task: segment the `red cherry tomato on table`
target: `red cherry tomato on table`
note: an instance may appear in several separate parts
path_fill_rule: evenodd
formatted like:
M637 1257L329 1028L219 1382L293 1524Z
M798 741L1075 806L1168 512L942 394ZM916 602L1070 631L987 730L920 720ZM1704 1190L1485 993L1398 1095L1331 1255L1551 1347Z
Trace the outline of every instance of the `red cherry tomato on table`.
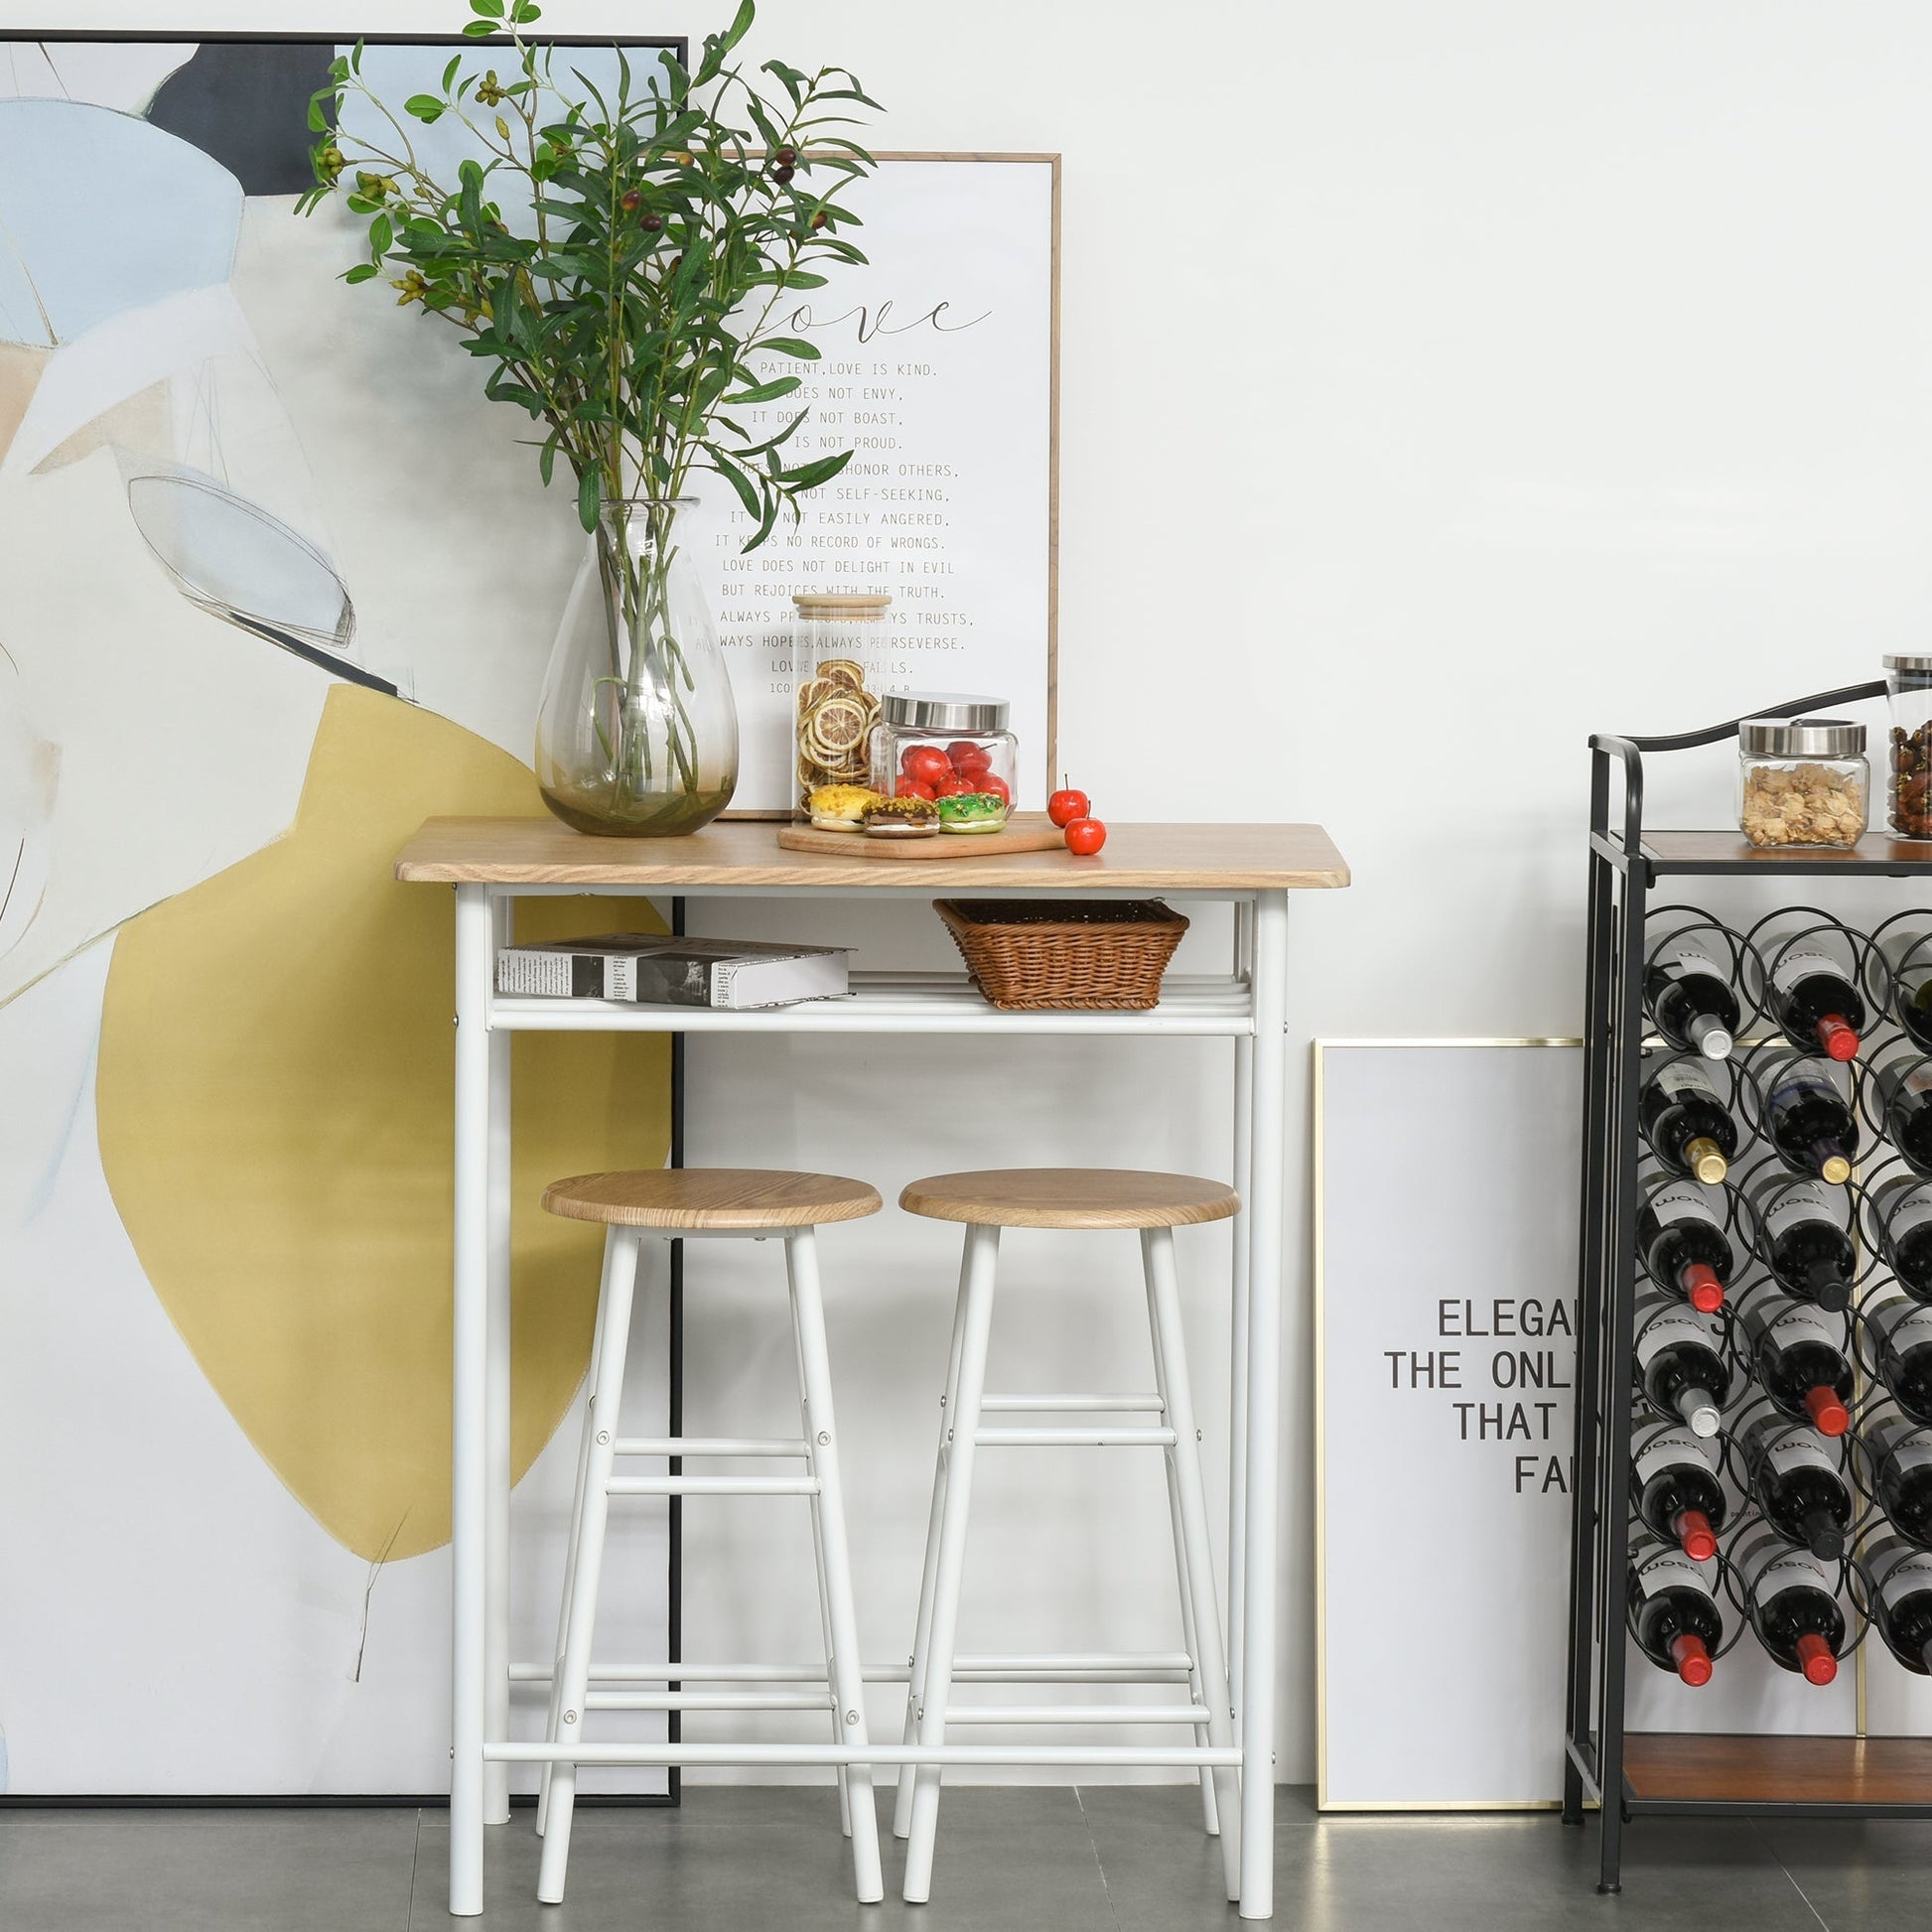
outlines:
M964 774L990 768L991 757L984 747L972 741L953 741L945 747L946 756L954 768Z
M1090 812L1090 802L1086 793L1075 789L1061 789L1053 793L1047 802L1047 815L1055 826L1064 828L1076 820L1087 817Z
M989 771L982 771L976 775L961 773L967 778L970 789L979 793L997 796L1006 806L1011 807L1012 798L1011 789L1004 779Z
M936 745L918 744L906 748L901 756L900 766L903 775L933 788L954 775L950 759Z
M933 797L942 798L975 794L982 788L971 779L954 773L939 782L933 789Z
M1102 849L1107 836L1105 824L1096 818L1081 816L1071 821L1064 829L1065 843L1068 850L1077 856L1093 856Z
M934 798L935 793L932 787L910 777L901 776L897 785L896 792L897 796L911 796L930 800Z

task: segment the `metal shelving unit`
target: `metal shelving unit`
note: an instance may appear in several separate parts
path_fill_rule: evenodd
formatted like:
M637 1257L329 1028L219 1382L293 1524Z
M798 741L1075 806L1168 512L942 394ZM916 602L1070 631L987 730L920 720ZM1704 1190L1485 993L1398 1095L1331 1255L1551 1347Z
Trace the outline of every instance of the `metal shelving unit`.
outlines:
M1638 1261L1635 1226L1640 1197L1637 1106L1646 1049L1643 992L1646 915L1660 882L1693 878L1767 877L1790 882L1852 877L1903 879L1932 890L1932 845L1867 834L1854 850L1758 851L1736 831L1660 831L1645 828L1643 759L1734 740L1741 720L1657 739L1592 736L1585 1028L1586 1055L1576 1425L1566 1706L1565 1823L1583 1824L1587 1799L1598 1800L1601 1892L1619 1890L1622 1826L1642 1815L1932 1817L1932 1739L1626 1732L1627 1603L1632 1466L1631 1398ZM1753 717L1793 718L1885 697L1885 684L1872 681L1749 713ZM1874 778L1872 810L1877 811L1886 774ZM1621 809L1613 817L1613 791L1621 773Z

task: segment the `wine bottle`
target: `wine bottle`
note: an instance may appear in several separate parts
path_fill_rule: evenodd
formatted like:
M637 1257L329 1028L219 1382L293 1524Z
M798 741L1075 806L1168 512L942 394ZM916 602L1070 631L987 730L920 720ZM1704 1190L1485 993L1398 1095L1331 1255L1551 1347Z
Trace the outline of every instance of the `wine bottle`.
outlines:
M1917 1425L1932 1426L1932 1308L1902 1297L1894 1297L1864 1309L1865 1319L1874 1343L1878 1377L1900 1410Z
M1846 1619L1837 1597L1837 1579L1810 1552L1793 1548L1766 1527L1748 1537L1736 1558L1754 1629L1763 1647L1782 1668L1799 1673L1814 1685L1829 1685L1836 1678L1839 1652L1846 1637Z
M1932 927L1921 917L1902 919L1888 927L1876 941L1866 975L1868 991L1886 1007L1903 1031L1925 1052L1932 1053Z
M1932 1062L1903 1041L1896 1042L1873 1070L1887 1135L1907 1164L1920 1174L1932 1174Z
M1873 1618L1886 1645L1905 1668L1921 1675L1932 1675L1932 1553L1916 1550L1901 1537L1888 1536L1864 1552L1862 1562L1869 1583L1867 1598Z
M1656 1068L1642 1086L1638 1110L1640 1127L1659 1162L1673 1173L1690 1176L1709 1185L1723 1181L1737 1145L1737 1130L1724 1098L1699 1060L1674 1059Z
M1871 1196L1872 1215L1877 1227L1880 1250L1899 1287L1915 1300L1932 1304L1932 1182L1910 1173L1895 1173L1880 1185Z
M1660 1297L1640 1298L1636 1313L1639 1325L1634 1352L1636 1379L1643 1395L1662 1417L1683 1421L1695 1435L1708 1438L1718 1433L1730 1381L1724 1330L1717 1318Z
M1776 1408L1786 1417L1808 1422L1825 1437L1843 1437L1851 1423L1848 1405L1855 1390L1854 1373L1840 1336L1816 1310L1801 1303L1758 1297L1740 1312L1740 1327L1756 1379Z
M1645 967L1644 1002L1654 1028L1670 1045L1716 1059L1727 1058L1740 1023L1740 1008L1726 968L1695 928L1666 937L1652 952Z
M1750 1068L1760 1103L1763 1132L1782 1161L1793 1171L1839 1184L1849 1178L1860 1141L1858 1121L1848 1100L1827 1064L1790 1046L1772 1045L1758 1048L1751 1056Z
M1765 1523L1787 1542L1825 1561L1842 1558L1857 1505L1849 1482L1825 1439L1817 1431L1776 1415L1760 1416L1744 1433L1739 1445L1746 1475L1746 1485Z
M1765 1001L1771 1016L1789 1040L1802 1054L1822 1053L1839 1062L1856 1057L1866 1021L1865 1004L1854 981L1855 965L1836 956L1837 949L1827 932L1804 933L1771 958Z
M1716 1455L1703 1440L1680 1428L1664 1428L1635 1447L1632 1474L1636 1487L1634 1506L1640 1521L1662 1540L1682 1550L1694 1562L1707 1561L1718 1552L1718 1534L1725 1525L1728 1498L1720 1480Z
M1834 1313L1848 1306L1858 1265L1857 1251L1849 1226L1850 1210L1843 1190L1821 1179L1795 1178L1768 1163L1745 1189L1758 1233L1758 1247L1779 1285L1792 1295Z
M1656 1284L1680 1296L1701 1311L1713 1312L1723 1306L1725 1286L1732 1274L1733 1253L1720 1215L1707 1198L1707 1190L1695 1180L1673 1176L1652 1190L1639 1208L1636 1224L1637 1248Z
M1902 1416L1883 1415L1862 1426L1860 1434L1871 1467L1872 1483L1878 1502L1898 1532L1920 1548L1932 1549L1932 1431Z
M1711 1680L1714 1656L1725 1640L1723 1615L1713 1591L1699 1566L1674 1549L1656 1553L1629 1574L1633 1629L1639 1648L1657 1667L1674 1672L1688 1687L1699 1688Z

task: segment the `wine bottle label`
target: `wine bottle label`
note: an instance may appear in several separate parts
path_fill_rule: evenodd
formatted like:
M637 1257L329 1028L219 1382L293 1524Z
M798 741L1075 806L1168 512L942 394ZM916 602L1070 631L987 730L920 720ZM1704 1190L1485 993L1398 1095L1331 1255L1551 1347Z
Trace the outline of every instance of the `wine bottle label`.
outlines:
M1879 1593L1881 1601L1888 1607L1895 1607L1907 1597L1921 1591L1932 1590L1932 1554L1914 1552L1886 1572Z
M1828 1595L1836 1595L1837 1583L1820 1562L1807 1552L1782 1548L1754 1567L1748 1553L1743 1560L1747 1585L1760 1606L1782 1591L1796 1587L1816 1588Z
M1648 1205L1661 1224L1687 1220L1700 1220L1722 1229L1722 1219L1704 1197L1709 1190L1699 1183L1685 1179L1673 1179L1650 1196Z
M1692 936L1679 936L1666 942L1653 953L1649 962L1652 969L1674 979L1697 975L1707 975L1723 982L1728 982L1728 967L1719 963L1713 953Z
M1670 1588L1691 1588L1708 1597L1712 1595L1711 1587L1699 1566L1680 1552L1668 1551L1651 1557L1638 1572L1638 1583L1647 1598Z
M1873 1328L1900 1354L1932 1341L1932 1309L1916 1302L1899 1300L1886 1303L1871 1311L1868 1319Z
M1777 1111L1823 1096L1843 1106L1844 1095L1830 1075L1819 1068L1795 1060L1786 1064L1769 1085L1765 1097L1766 1110Z
M1633 1461L1633 1472L1639 1488L1647 1484L1654 1476L1667 1467L1692 1463L1714 1476L1718 1469L1717 1454L1707 1442L1687 1431L1673 1428L1665 1430L1650 1439L1638 1451Z
M1906 1069L1898 1078L1896 1084L1904 1093L1917 1097L1932 1091L1932 1060L1920 1059Z
M1828 953L1815 947L1799 945L1786 951L1773 968L1770 976L1772 986L1781 994L1788 995L1801 980L1816 975L1827 975L1842 979L1846 977L1845 968Z
M1766 1234L1775 1236L1792 1225L1808 1221L1824 1220L1835 1226L1842 1225L1840 1213L1834 1211L1831 1195L1822 1182L1805 1180L1782 1190L1761 1212L1761 1224ZM1843 1199L1843 1190L1835 1190Z
M1885 1221L1888 1232L1894 1243L1912 1229L1932 1219L1932 1188L1921 1184L1908 1189Z
M1636 1339L1635 1352L1639 1368L1647 1370L1659 1351L1668 1346L1689 1341L1699 1342L1723 1356L1723 1331L1716 1319L1695 1311L1673 1306L1648 1323Z
M1801 1304L1792 1306L1768 1320L1756 1310L1747 1311L1746 1326L1756 1339L1767 1336L1782 1350L1810 1341L1817 1341L1838 1350L1842 1339L1824 1315L1813 1307Z
M1870 1444L1881 1459L1889 1458L1900 1471L1932 1464L1932 1430L1915 1425L1903 1417L1884 1416L1870 1424L1867 1432Z
M1776 1439L1764 1454L1765 1463L1781 1475L1803 1467L1821 1468L1836 1473L1838 1462L1811 1430L1803 1430Z
M1692 1060L1677 1060L1659 1069L1653 1079L1658 1090L1674 1100L1693 1095L1705 1098L1721 1106L1723 1101L1712 1081L1697 1062Z

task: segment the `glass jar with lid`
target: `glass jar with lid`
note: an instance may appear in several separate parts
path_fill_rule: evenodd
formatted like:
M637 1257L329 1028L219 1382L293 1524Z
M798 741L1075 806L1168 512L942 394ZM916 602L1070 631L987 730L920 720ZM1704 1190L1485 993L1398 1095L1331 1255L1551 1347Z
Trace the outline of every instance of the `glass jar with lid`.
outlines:
M1821 718L1743 720L1739 727L1739 824L1746 838L1757 848L1855 846L1866 825L1868 792L1865 726L1846 720Z
M1004 827L1018 786L1018 741L1009 728L1010 706L1006 700L961 693L887 693L872 744L873 788L893 794L934 798L939 804L941 832L993 833Z
M1932 655L1888 655L1883 658L1890 708L1888 787L1890 828L1899 838L1932 839Z
M791 758L793 817L810 819L809 801L813 793L827 787L868 786L871 769L871 739L879 718L890 643L886 620L892 601L888 594L828 593L794 593Z

